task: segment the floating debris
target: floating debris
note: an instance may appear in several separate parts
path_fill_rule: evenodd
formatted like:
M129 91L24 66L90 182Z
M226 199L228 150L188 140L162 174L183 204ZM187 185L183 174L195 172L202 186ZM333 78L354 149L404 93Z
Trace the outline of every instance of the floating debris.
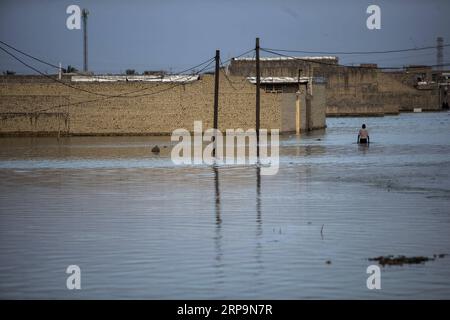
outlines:
M381 256L373 258L370 258L367 260L372 261L377 261L381 266L390 265L396 265L401 266L405 264L420 264L424 263L428 261L434 261L437 257L441 258L445 258L446 254L441 254L437 255L435 254L432 258L424 256L417 256L407 257L402 255L398 256L389 255L387 256Z
M326 263L326 264L330 265L332 263L331 260L327 260Z
M151 152L156 153L160 153L160 147L159 149L158 145L154 146L151 150Z

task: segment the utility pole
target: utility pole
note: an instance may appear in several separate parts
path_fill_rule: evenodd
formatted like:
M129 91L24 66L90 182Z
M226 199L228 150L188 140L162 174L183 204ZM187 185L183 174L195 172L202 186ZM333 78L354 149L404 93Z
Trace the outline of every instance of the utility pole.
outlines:
M259 142L260 138L259 134L260 128L260 49L259 38L256 38L256 49L255 47L256 53L256 127L257 149L257 158L259 162L260 149L259 151Z
M88 61L87 34L87 20L89 13L90 12L86 9L83 9L82 11L83 27L83 59L84 57L83 71L86 72L88 71Z
M213 128L215 129L214 138L214 142L213 155L215 158L216 152L217 131L218 129L218 105L219 91L220 61L220 50L216 50L215 61L215 78L214 99L214 111Z

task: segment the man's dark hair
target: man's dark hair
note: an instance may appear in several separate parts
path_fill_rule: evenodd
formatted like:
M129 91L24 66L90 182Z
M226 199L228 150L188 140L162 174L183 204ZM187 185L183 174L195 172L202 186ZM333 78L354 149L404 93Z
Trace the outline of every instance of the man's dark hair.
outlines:
M364 125L363 123L362 128L365 129L366 127L365 123Z

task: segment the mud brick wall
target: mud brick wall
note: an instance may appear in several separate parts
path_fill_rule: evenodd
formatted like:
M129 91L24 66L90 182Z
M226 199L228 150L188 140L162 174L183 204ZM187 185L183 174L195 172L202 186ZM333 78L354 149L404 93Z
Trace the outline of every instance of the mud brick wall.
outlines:
M62 80L73 86L106 95L117 95L132 91L140 91L120 97L106 98L70 88L42 77L16 76L3 76L0 82L0 134L48 135L56 133L76 135L152 135L169 134L178 127L193 130L193 121L203 120L203 130L212 127L213 117L214 75L203 75L201 79L192 83L177 86L173 83L115 82L109 83L72 83L69 78ZM233 88L223 74L220 79L219 110L219 129L236 128L250 129L255 127L255 86L238 76L228 76L235 88ZM274 129L281 129L281 94L265 92L261 89L261 128Z

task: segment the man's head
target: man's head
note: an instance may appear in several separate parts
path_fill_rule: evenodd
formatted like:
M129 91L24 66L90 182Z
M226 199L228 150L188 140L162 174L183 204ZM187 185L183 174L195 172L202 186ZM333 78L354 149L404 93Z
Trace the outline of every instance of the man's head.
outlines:
M365 129L366 127L366 125L364 124L362 124L362 129Z

